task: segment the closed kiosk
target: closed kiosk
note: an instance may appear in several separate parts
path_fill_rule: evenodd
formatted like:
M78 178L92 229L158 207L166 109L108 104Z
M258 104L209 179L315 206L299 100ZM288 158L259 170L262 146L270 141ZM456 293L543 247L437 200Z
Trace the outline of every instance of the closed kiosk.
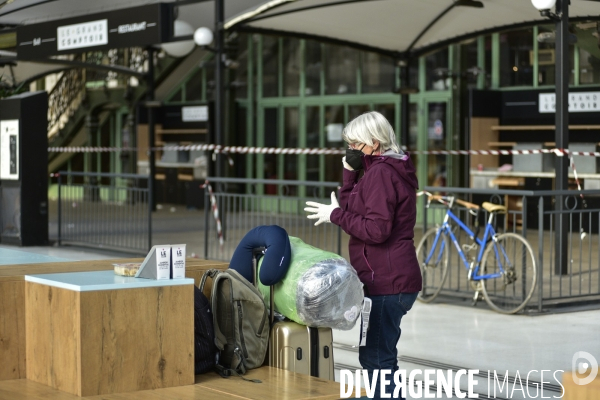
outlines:
M48 96L45 91L24 93L0 100L0 241L4 244L24 246L46 245L48 241L48 147L47 128Z

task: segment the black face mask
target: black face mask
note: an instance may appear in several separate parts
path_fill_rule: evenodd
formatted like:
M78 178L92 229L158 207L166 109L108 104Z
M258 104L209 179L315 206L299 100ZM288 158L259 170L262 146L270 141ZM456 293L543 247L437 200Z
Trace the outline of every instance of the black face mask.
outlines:
M363 169L362 158L363 154L361 150L348 148L346 151L346 163L347 163L356 171Z

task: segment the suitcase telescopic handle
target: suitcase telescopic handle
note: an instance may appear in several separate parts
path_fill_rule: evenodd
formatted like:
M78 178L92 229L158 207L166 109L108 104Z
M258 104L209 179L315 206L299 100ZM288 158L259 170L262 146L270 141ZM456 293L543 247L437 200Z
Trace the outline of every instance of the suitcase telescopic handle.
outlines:
M252 256L253 276L253 280L254 286L258 288L258 257L265 254L266 248L264 247L257 247L259 248L254 248L252 251Z
M274 287L272 284L270 287L270 326L273 326L274 320Z
M258 288L258 259L259 255L265 254L266 247L253 248L252 253L253 275L253 280L256 287ZM272 326L274 321L274 288L271 284L270 289L270 326Z

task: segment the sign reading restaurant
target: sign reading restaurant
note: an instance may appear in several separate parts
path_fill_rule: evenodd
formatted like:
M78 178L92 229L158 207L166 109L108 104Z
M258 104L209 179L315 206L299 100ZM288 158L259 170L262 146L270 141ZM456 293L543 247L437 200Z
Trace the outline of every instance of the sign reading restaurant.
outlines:
M575 93L569 93L568 102L568 112L600 112L600 92L577 92ZM556 108L555 103L555 93L539 93L539 113L554 113Z
M17 28L17 54L20 59L42 59L53 55L73 53L77 51L98 50L126 47L141 47L161 43L169 40L172 35L172 9L168 4L160 3L156 3L123 10L117 10L41 23L21 26Z

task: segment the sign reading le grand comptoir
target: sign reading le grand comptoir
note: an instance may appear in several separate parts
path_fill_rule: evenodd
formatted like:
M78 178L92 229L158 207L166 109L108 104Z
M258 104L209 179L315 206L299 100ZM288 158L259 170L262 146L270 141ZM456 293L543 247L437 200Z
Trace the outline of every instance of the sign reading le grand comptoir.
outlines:
M166 42L172 34L172 11L168 4L156 3L143 6L70 18L35 24L21 26L17 28L17 54L20 59L41 59L49 56L91 50L97 50L127 47L141 47Z
M576 92L574 93L569 93L568 100L568 112L600 112L600 92ZM554 93L539 93L539 113L554 113L556 108L556 97Z

